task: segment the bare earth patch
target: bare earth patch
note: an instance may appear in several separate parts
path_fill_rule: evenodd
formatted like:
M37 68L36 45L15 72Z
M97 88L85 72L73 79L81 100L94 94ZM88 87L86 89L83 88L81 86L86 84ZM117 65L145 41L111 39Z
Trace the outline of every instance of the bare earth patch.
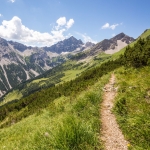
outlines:
M104 143L105 149L108 150L125 150L129 149L127 147L128 142L125 140L123 135L116 121L116 119L114 115L111 110L113 106L113 101L115 97L116 93L116 89L114 87L115 81L115 77L113 73L108 84L105 85L104 89L103 104L102 102L101 112L102 130L102 137L101 139Z

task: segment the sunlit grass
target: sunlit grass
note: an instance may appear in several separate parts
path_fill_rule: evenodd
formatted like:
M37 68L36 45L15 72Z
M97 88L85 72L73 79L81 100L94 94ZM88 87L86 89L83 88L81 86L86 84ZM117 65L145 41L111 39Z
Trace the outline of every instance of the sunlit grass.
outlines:
M30 116L17 123L14 122L12 126L7 128L0 129L0 149L11 150L11 149L22 150L27 150L31 149L40 150L48 150L46 149L55 150L61 149L64 150L88 150L103 149L103 145L101 141L99 141L100 131L100 122L99 115L100 103L102 100L102 88L108 81L110 75L106 75L101 78L97 83L79 94L73 97L67 97L63 96L59 98L48 104L47 108L43 110L36 114Z
M128 140L130 143L130 149L136 150L137 149L143 150L150 149L150 118L150 79L148 78L150 75L150 67L144 67L146 68L136 69L131 68L129 69L121 68L115 73L117 77L117 83L119 87L118 94L116 98L115 106L114 110L116 114L118 122L125 136Z
M42 78L34 80L30 83L39 83L41 81L45 81L49 79L47 78Z
M83 69L79 69L81 70L68 70L64 72L65 74L65 76L61 78L62 82L66 82L74 79L83 71L85 70Z
M150 35L150 29L149 29L141 35L141 38L145 38Z
M0 102L0 106L5 104L5 103L9 102L13 100L17 100L21 98L22 96L21 92L18 91L20 90L13 90L11 93L7 94L2 102Z

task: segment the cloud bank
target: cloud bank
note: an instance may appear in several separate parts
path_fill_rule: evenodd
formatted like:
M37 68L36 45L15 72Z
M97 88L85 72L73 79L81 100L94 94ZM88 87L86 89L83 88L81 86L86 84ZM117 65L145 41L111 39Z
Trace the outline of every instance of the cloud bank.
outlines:
M110 29L114 30L118 25L119 27L119 24L115 24L111 25L108 23L104 24L101 28L102 29Z
M61 40L65 39L67 36L64 35L64 32L68 30L74 24L74 20L72 19L71 18L68 22L65 17L60 17L56 22L57 25L55 26L54 27L50 33L44 32L46 33L43 33L30 29L24 25L23 25L21 20L19 17L15 16L10 20L8 22L7 20L3 20L2 24L0 26L0 36L9 40L17 40L15 41L21 42L27 45L38 46L50 46Z

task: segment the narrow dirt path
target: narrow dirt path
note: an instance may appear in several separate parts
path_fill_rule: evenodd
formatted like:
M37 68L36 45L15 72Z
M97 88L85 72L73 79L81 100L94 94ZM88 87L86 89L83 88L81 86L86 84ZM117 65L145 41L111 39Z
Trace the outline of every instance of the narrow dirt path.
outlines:
M101 139L104 143L105 149L108 150L125 150L129 149L127 147L128 142L125 140L123 135L116 121L116 119L114 115L111 110L113 106L113 101L115 97L116 93L116 89L114 87L115 81L115 77L113 73L108 84L105 85L104 90L103 102L102 103L101 112L102 130L102 137Z

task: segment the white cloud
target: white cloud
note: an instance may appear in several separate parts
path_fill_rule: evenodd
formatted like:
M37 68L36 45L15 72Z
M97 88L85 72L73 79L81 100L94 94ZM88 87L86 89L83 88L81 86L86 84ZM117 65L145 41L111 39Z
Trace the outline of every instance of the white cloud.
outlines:
M104 29L109 28L110 24L109 26L109 23L105 23L107 24L103 25L101 29Z
M111 25L110 27L113 31L119 24L113 24L115 25Z
M4 15L0 14L0 18L1 17Z
M16 1L14 0L10 0L10 2L14 3Z
M94 40L89 36L88 35L76 32L76 34L80 35L80 37L81 35L84 41L84 43L89 42L96 43L98 42Z
M58 25L55 27L57 31L61 26L67 25L66 24L66 18L64 17L60 17L56 22Z
M43 33L30 29L24 25L23 25L21 20L19 17L15 16L10 20L8 21L4 20L0 26L0 36L7 39L8 40L15 40L22 43L29 45L40 46L48 46L52 45L57 42L64 39L69 36L65 36L64 33L68 28L66 27L67 23L66 19L65 17L61 18L60 18L56 21L57 25L52 29L51 33Z
M65 17L61 17L55 22L60 26L62 26L66 24L66 18Z
M119 27L119 24L115 24L111 25L108 23L104 24L101 28L102 29L110 29L114 30L118 25Z
M67 27L68 30L74 23L74 20L72 19L70 19L67 23L66 27Z
M74 20L72 19L70 19L67 23L66 18L67 17L61 17L55 22L59 25L55 26L56 31L57 30L59 30L62 26L66 26L67 30L68 29L74 24Z

